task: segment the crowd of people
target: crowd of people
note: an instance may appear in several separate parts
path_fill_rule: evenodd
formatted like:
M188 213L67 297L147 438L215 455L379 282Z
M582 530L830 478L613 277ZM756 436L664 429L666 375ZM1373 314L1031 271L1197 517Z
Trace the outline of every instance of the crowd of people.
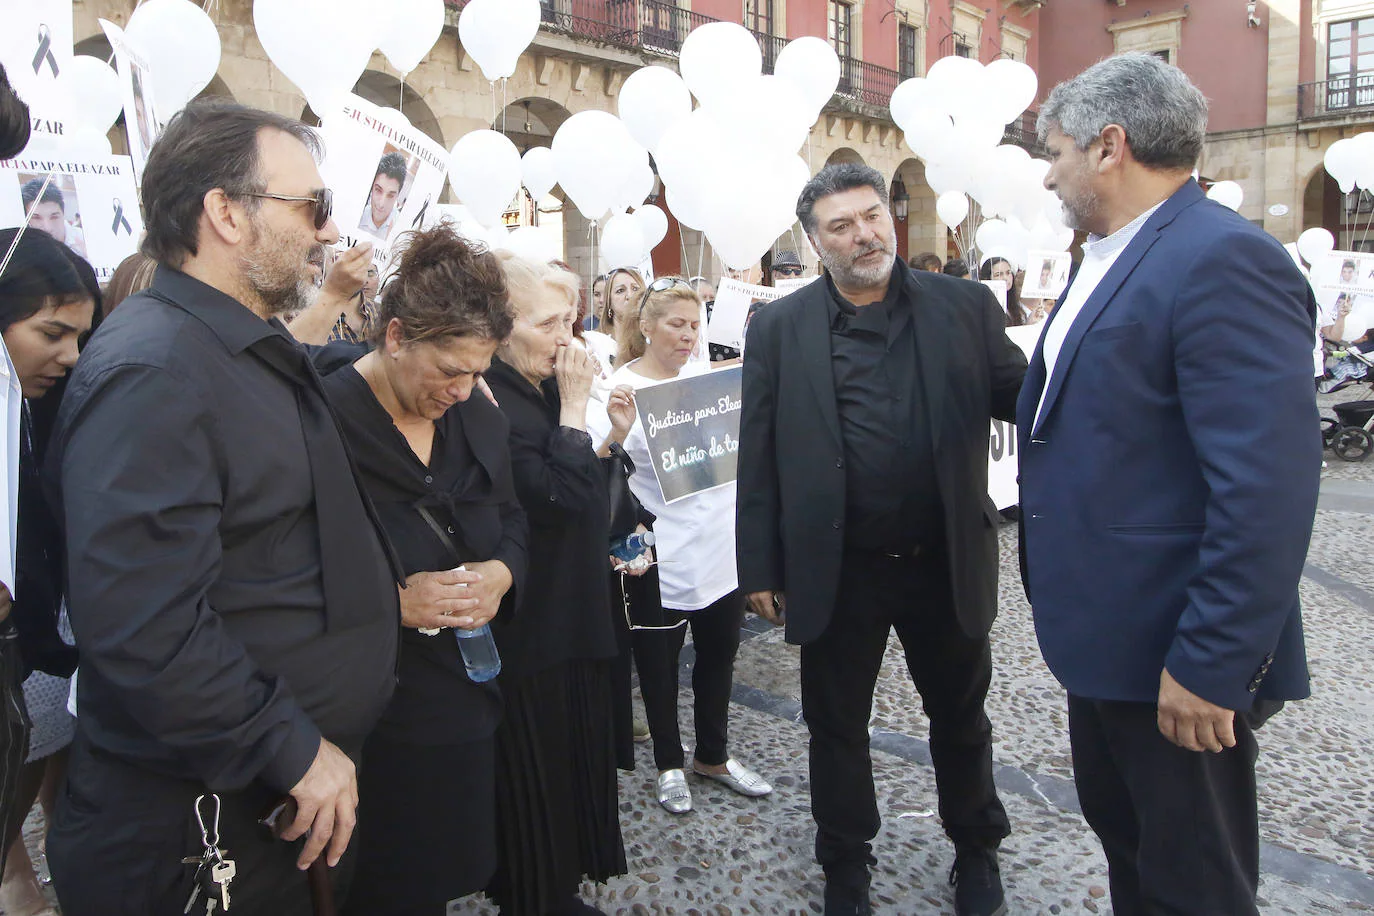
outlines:
M19 435L16 579L0 595L0 687L6 691L1 808L9 914L43 909L18 826L36 802L47 816L46 850L61 910L69 916L234 912L439 916L453 899L484 891L505 915L599 912L578 889L626 873L617 770L633 769L635 740L652 742L657 803L675 817L694 810L693 780L712 780L747 798L773 793L768 777L731 753L729 696L746 611L782 626L800 651L812 805L826 916L869 914L879 819L867 730L879 667L894 629L925 710L957 915L1006 914L998 848L1013 829L993 781L990 632L997 614L998 514L987 494L989 419L1015 421L1020 435L1022 572L1045 658L1068 692L1070 742L1083 813L1105 846L1116 913L1254 914L1259 869L1253 731L1279 704L1308 694L1297 587L1315 507L1318 460L1310 359L1315 307L1310 288L1276 241L1205 197L1190 176L1205 137L1206 102L1180 71L1147 54L1108 59L1054 90L1039 116L1052 161L1046 181L1086 240L1082 262L1029 361L1005 329L1046 322L1046 303L1021 301L1013 265L991 257L978 273L1008 290L1002 303L960 260L900 259L883 176L860 164L827 165L805 185L796 213L824 273L752 315L745 350L701 355L711 278L648 277L622 266L583 285L566 265L493 252L444 224L410 233L381 284L369 244L333 255L339 236L313 130L292 119L218 100L196 101L172 118L148 158L141 190L146 237L103 290L74 247L34 224L1 231L0 317ZM742 363L738 482L665 500L636 405L637 390ZM684 748L678 712L680 656L690 632L694 748ZM795 280L806 271L793 250L733 278ZM637 671L646 727L635 722L631 685Z

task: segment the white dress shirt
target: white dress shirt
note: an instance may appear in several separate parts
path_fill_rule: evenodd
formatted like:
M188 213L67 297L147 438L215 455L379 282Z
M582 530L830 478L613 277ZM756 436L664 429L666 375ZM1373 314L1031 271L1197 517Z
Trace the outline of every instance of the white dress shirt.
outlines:
M1069 332L1085 304L1122 252L1138 233L1145 223L1163 203L1162 201L1107 237L1092 235L1082 244L1083 259L1062 304L1043 333L1044 344L1045 384L1042 390L1033 429L1039 426L1046 396L1058 357Z
M19 479L20 447L20 420L23 402L22 388L19 378L2 340L0 340L0 398L4 402L0 409L0 419L5 425L0 437L0 450L3 454L0 463L6 478L0 485L0 515L5 521L5 527L0 530L0 580L10 592L12 598L16 593L17 499Z

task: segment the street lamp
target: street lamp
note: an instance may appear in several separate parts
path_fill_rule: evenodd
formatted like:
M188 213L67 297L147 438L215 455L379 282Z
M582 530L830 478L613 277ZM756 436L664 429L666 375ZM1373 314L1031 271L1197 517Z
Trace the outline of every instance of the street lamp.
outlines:
M910 198L903 182L899 179L894 179L890 189L890 193L893 212L896 218L904 221L908 215L908 206Z

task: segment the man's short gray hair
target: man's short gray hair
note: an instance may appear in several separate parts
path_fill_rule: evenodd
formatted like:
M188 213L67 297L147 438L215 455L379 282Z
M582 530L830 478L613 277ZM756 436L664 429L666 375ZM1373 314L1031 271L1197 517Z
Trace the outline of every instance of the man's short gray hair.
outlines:
M1202 154L1207 122L1207 100L1181 70L1146 52L1130 52L1103 60L1071 79L1056 86L1040 110L1037 127L1042 142L1053 127L1072 139L1080 150L1086 150L1109 124L1122 126L1133 157L1144 166L1160 169L1193 169Z
M809 235L814 233L817 223L813 212L815 203L820 199L839 193L864 187L872 187L885 205L887 200L886 184L882 174L872 167L858 163L841 162L825 166L807 182L799 196L796 212L804 232Z

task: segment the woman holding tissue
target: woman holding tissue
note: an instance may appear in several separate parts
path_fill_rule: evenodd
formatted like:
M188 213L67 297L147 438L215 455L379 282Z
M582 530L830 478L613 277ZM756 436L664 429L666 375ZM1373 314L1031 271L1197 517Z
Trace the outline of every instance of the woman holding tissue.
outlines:
M448 900L483 889L495 868L495 732L501 717L501 698L494 681L475 682L469 675L453 629L474 630L492 620L507 593L519 589L526 567L526 523L513 489L505 416L486 398L472 391L512 326L505 283L495 255L466 241L445 224L412 235L381 301L370 352L324 378L324 386L354 456L359 477L408 577L400 595L402 633L396 692L376 729L366 742L359 771L357 866L345 913L360 916L443 916Z
M745 796L763 796L773 791L770 784L727 754L727 721L735 658L744 614L744 598L737 586L734 542L735 484L709 490L666 504L653 470L654 462L640 421L627 428L613 420L614 411L595 403L587 420L595 442L619 442L635 464L630 489L655 518L656 550L660 564L646 579L657 579L665 622L684 621L691 626L696 656L692 674L696 739L692 773L719 782ZM632 314L617 322L620 362L611 384L636 388L710 370L706 364L688 362L701 332L701 301L690 285L680 278L663 277L643 292ZM664 629L637 629L631 633L658 773L657 791L660 804L674 814L693 809L677 719L678 661L687 626Z
M619 648L608 586L609 504L605 474L584 425L594 374L587 353L573 341L579 286L575 275L555 266L502 253L500 257L514 313L514 328L486 377L510 424L510 450L516 492L529 520L529 573L518 614L498 616L496 632L503 663L502 688L506 711L497 735L496 791L498 868L487 892L505 916L537 916L601 912L576 897L584 876L600 883L627 870L620 831L616 766L633 767L628 703L617 709L611 669Z

